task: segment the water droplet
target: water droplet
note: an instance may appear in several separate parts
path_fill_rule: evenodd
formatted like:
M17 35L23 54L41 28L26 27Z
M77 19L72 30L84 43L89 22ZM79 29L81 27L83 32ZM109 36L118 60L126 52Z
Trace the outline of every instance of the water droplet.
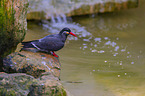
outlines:
M87 46L84 46L84 48L87 48Z
M116 46L114 50L114 51L118 51L119 47L120 46Z
M122 62L119 64L122 65Z
M112 47L115 47L116 43L114 42L111 43Z
M77 36L76 38L75 36L75 40L78 40Z
M110 45L111 43L111 41L108 41L104 44L106 45Z
M98 41L101 42L101 38L95 38L96 39L94 39L96 43Z
M100 51L97 52L99 53L104 53L105 51L104 50L100 50Z
M31 60L28 58L26 58L26 60Z
M97 50L92 50L92 52L97 52Z
M40 85L45 85L43 83Z
M95 44L94 47L97 47L97 44Z
M122 49L121 52L127 51L126 50L126 49Z
M134 64L134 62L131 62L131 64Z
M89 44L92 46L93 46L93 43Z
M88 43L89 39L83 39L83 41L87 41Z
M119 53L116 53L112 56L115 56Z
M109 39L107 38L109 37L104 37L105 40Z

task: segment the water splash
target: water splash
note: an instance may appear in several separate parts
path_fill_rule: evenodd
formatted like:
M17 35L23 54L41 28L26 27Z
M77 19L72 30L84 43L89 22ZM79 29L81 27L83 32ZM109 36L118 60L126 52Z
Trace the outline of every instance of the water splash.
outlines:
M83 37L91 36L92 34L89 32L83 27L77 23L73 22L70 22L66 19L69 19L63 14L59 15L58 14L56 18L55 19L53 15L51 18L51 22L50 22L46 20L42 20L42 24L43 28L48 30L48 32L56 34L62 29L65 27L67 27L71 29L73 33L77 34L80 38ZM67 39L72 40L78 40L78 39L74 37L70 37ZM83 40L89 41L89 39L85 39Z
M83 6L92 6L96 4L101 5L98 10L99 12L103 12L107 9L105 9L105 5L103 5L110 2L119 3L117 2L121 3L120 2L122 3L127 1L125 0L29 0L29 9L28 13L33 12L44 12L46 19L50 18L50 16L51 15L55 15L55 17L58 13L59 15L61 14L67 14L72 12L77 9L81 8ZM124 24L122 25L118 25L118 28L125 28L129 25ZM109 10L111 11L112 9L110 6ZM51 14L49 15L47 14ZM64 16L66 15L62 15Z
M55 17L52 15L51 18L52 23L56 23Z

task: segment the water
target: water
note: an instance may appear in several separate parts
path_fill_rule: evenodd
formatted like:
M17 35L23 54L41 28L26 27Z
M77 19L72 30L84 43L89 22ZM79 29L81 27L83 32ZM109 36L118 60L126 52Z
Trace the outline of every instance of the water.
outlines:
M145 54L145 23L145 5L144 7L145 2L144 0L140 0L140 7L135 9L125 10L120 12L100 14L95 14L87 16L83 16L73 17L71 22L70 17L68 21L63 15L57 18L53 18L52 21L42 21L42 23L33 24L32 22L28 22L28 31L25 40L31 40L38 39L50 34L55 34L64 27L70 27L75 34L77 34L78 38L69 36L65 46L62 50L56 52L59 56L60 62L62 66L61 71L61 79L62 83L66 89L70 91L74 96L144 96L145 92L145 72L144 68L145 68L144 60Z
M121 4L122 7L120 8L125 8L126 4L124 3L127 3L129 1L136 2L136 0L34 0L36 1L32 0L29 0L29 6L30 4L29 8L28 13L31 13L27 15L27 18L30 19L36 19L34 18L40 19L40 17L39 16L44 19L44 18L47 19L51 17L52 17L51 14L55 15L55 16L60 17L56 15L60 15L65 14L68 16L70 16L71 13L71 16L75 14L75 15L86 14L94 12L101 12L101 13L113 11L115 9L113 8L117 9L119 8L114 8L116 7L115 5ZM107 8L109 9L106 9L108 5L108 3L110 7ZM42 12L42 14L42 15L37 16L39 15L37 14L41 14L40 12ZM79 9L76 13L76 11L73 11L77 9ZM36 14L36 16L35 17L31 16L33 15ZM96 4L98 4L97 8L96 7ZM96 9L95 11L94 9L95 7ZM83 11L81 11L79 12L79 10L81 10ZM131 4L130 8L132 6ZM86 8L83 7L86 6ZM60 20L62 19L57 19ZM90 9L89 7L90 5ZM78 8L82 8L80 9ZM134 6L135 8L135 5Z

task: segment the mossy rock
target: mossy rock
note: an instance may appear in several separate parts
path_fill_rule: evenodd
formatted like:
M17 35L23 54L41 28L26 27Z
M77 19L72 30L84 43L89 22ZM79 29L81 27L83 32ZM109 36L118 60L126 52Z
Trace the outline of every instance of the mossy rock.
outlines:
M60 64L58 58L55 57L48 53L39 52L37 49L29 48L27 49L29 50L23 50L20 52L16 52L12 53L5 58L4 57L3 63L4 61L4 71L8 73L0 73L0 95L11 96L70 96L70 95L63 87L59 80L60 72Z
M28 0L1 0L0 3L0 58L2 58L15 51L17 44L23 40L27 29L26 15L28 6Z
M67 96L67 92L63 87L59 81L57 80L52 76L43 76L37 79L32 76L22 73L6 74L8 73L0 73L0 95L3 96Z

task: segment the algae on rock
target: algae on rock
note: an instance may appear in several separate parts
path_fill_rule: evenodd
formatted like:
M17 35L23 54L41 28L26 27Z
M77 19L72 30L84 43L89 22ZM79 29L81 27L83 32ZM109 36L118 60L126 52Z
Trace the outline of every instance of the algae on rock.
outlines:
M27 28L26 16L28 4L28 0L1 0L0 3L0 58L2 58L14 51L16 48L17 44L21 42L24 38Z
M47 53L38 52L33 50L36 50L32 48L31 51L23 50L20 52L18 52L12 53L5 58L4 59L4 71L12 74L1 73L0 76L0 95L6 94L7 95L11 95L10 93L16 94L11 96L22 96L20 95L29 96L71 96L69 95L68 95L68 91L66 91L62 85L59 80L60 74L60 64L58 58L55 57ZM14 89L14 93L13 91Z
M62 87L61 83L56 80L52 77L48 76L42 76L41 78L37 79L32 76L24 74L25 73L18 73L10 74L4 73L0 73L0 95L3 96L67 96L66 93L67 91Z
M14 52L17 45L19 43L23 40L27 29L26 15L27 11L28 4L28 0L1 0L0 3L0 68L4 67L3 68L3 72L4 71L8 73L0 72L0 95L3 96L66 96L67 92L59 81L60 69L60 65L58 59L57 59L52 56L48 54L37 52L24 51L12 53L13 52Z

